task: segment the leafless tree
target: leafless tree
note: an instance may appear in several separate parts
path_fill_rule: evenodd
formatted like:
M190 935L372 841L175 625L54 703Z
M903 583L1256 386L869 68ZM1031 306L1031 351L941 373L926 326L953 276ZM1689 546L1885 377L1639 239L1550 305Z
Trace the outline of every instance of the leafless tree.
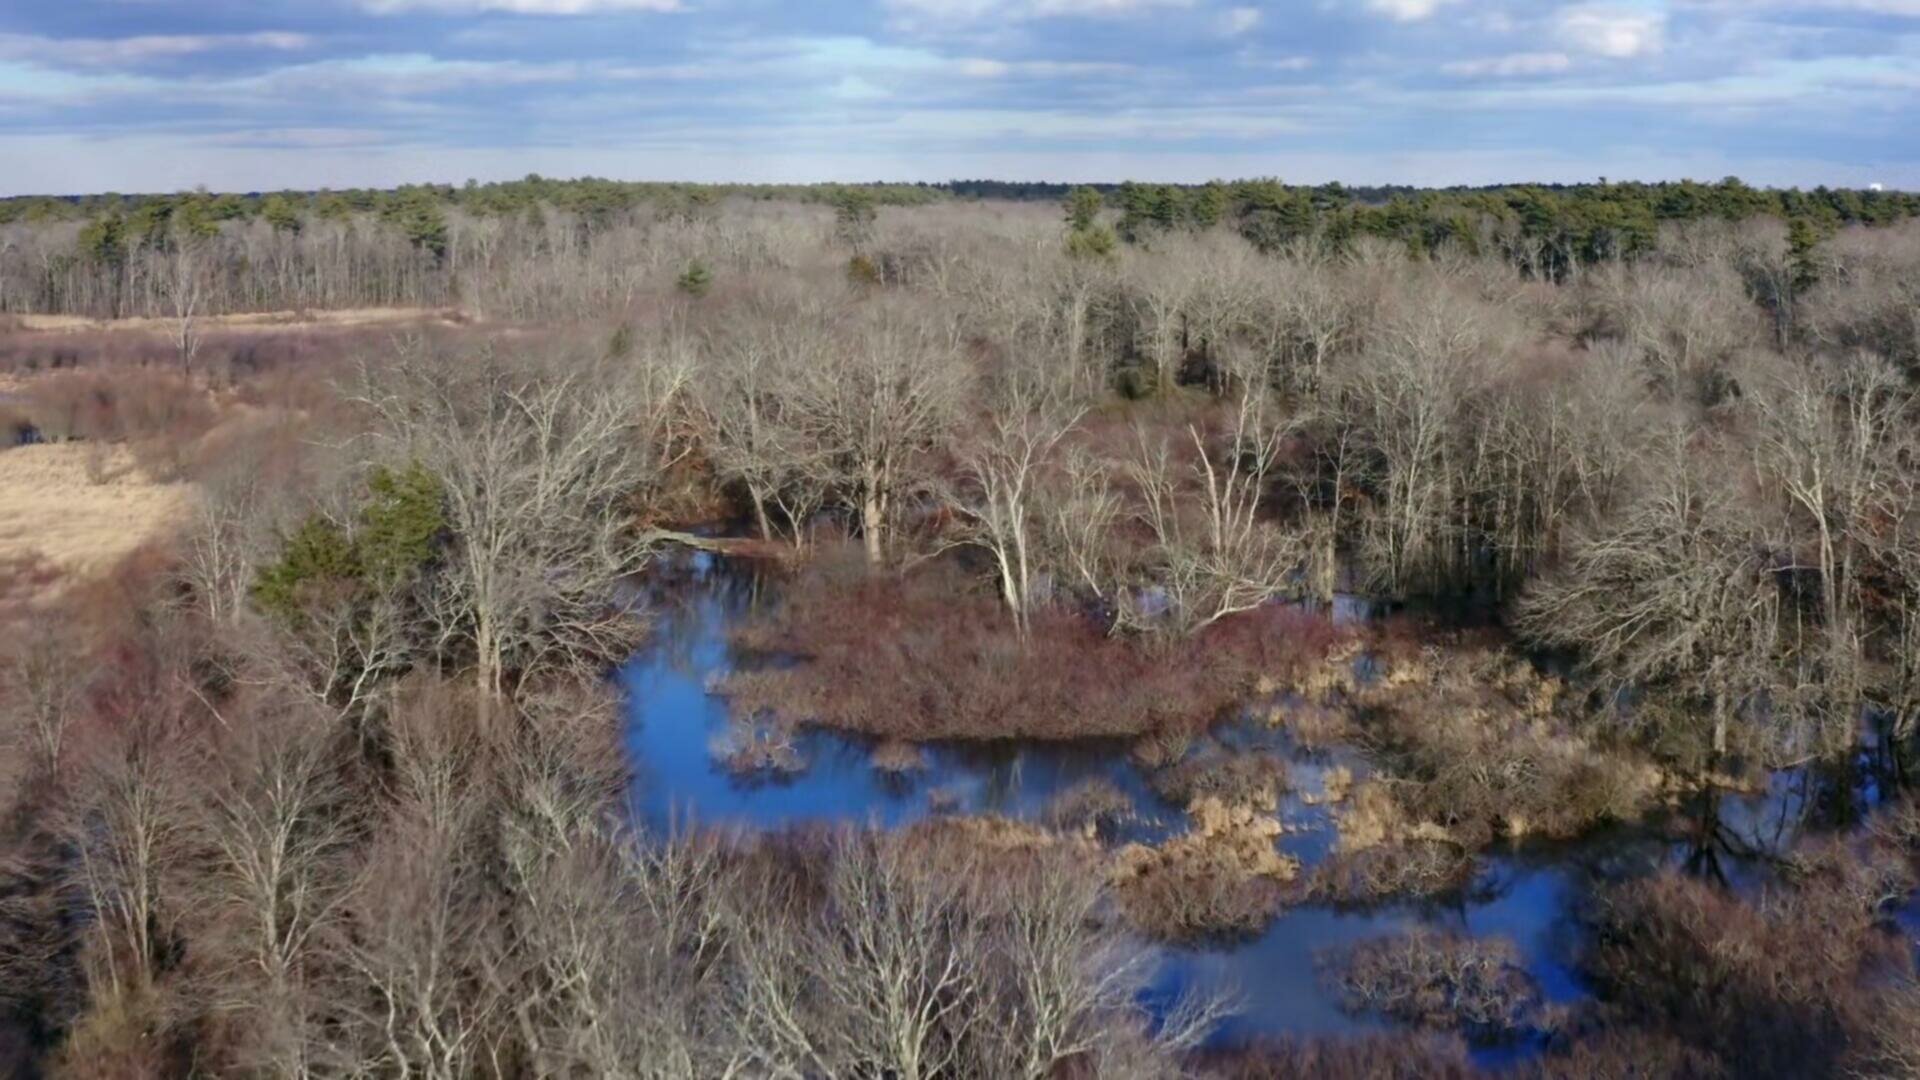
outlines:
M441 481L455 544L446 573L436 578L428 599L440 639L471 648L484 709L506 689L508 677L552 667L567 668L617 654L633 641L634 621L613 601L615 584L643 564L648 551L622 510L650 479L659 451L642 440L665 407L654 392L640 395L644 408L637 410L612 372L592 368L546 371L490 351L457 361L415 349L380 367L363 366L357 398L372 412L394 456L420 462Z
M1124 503L1113 482L1111 466L1084 451L1070 449L1039 503L1048 564L1057 580L1076 582L1095 598L1108 599L1117 587L1120 572L1115 555L1113 533L1124 516Z
M1034 578L1040 559L1036 522L1043 470L1056 449L1078 420L1079 412L1052 396L1016 380L1002 390L979 438L968 442L962 456L963 484L954 501L955 508L970 524L969 537L994 558L1004 601L1018 631L1024 636L1029 628L1029 614L1038 599L1034 594Z
M771 304L768 310L755 313L748 324L718 340L699 384L707 433L707 453L723 478L738 482L747 492L762 539L774 538L770 507L788 517L796 547L804 544L807 520L826 498L827 455L795 405L803 370L822 361L830 349L820 313Z
M820 363L803 371L794 399L802 427L826 452L837 490L860 527L869 560L877 565L886 555L885 537L901 498L917 484L922 455L951 429L967 378L954 325L926 312L882 308L853 317L842 343Z
M1590 279L1607 323L1641 356L1657 387L1677 398L1711 406L1723 395L1728 369L1738 351L1752 345L1759 327L1758 316L1744 294L1734 268L1718 260L1684 271L1656 267L1614 266Z
M267 559L273 530L280 524L279 501L273 483L255 468L224 470L201 484L183 546L180 575L187 589L213 624L232 624L245 612L256 567Z
M1796 514L1813 532L1815 561L1822 585L1823 619L1830 629L1842 628L1853 616L1857 600L1855 537L1872 528L1871 513L1879 507L1899 465L1894 443L1909 414L1914 396L1899 373L1867 356L1850 361L1788 368L1757 392L1759 455L1763 476L1779 486Z
M1380 473L1369 481L1382 495L1379 511L1367 519L1369 539L1379 552L1379 574L1396 590L1414 585L1458 550L1447 535L1461 497L1462 463L1458 443L1470 405L1487 380L1486 365L1508 346L1503 330L1487 312L1467 305L1444 289L1431 289L1420 295L1401 297L1400 307L1382 320L1370 350L1343 367L1340 386Z
M1265 520L1261 511L1285 429L1265 384L1242 380L1230 424L1218 440L1210 442L1196 426L1187 430L1194 452L1188 469L1180 469L1171 445L1142 436L1129 474L1141 495L1141 517L1155 539L1152 584L1164 592L1171 626L1183 634L1197 631L1227 616L1255 608L1287 592L1308 548L1302 535Z
M1622 684L1678 694L1680 701L1699 705L1715 755L1727 753L1733 720L1742 718L1758 722L1782 623L1781 565L1746 512L1710 474L1715 458L1701 450L1677 422L1659 440L1647 487L1619 519L1573 541L1564 570L1536 584L1520 604L1518 625L1538 641L1580 649L1596 669ZM1649 707L1638 711L1643 719L1655 711Z
M1324 260L1307 258L1282 263L1274 287L1274 307L1268 332L1275 340L1276 354L1285 358L1291 383L1309 395L1318 395L1323 385L1329 363L1355 343L1359 330L1352 286L1340 278L1337 267Z
M79 795L66 810L61 832L73 851L71 890L86 921L89 981L96 995L137 995L152 989L169 962L185 907L181 879L195 856L195 807L186 786L182 747L165 745L158 736L140 735L93 758L82 777Z
M1173 387L1188 345L1185 318L1204 283L1205 265L1200 254L1190 245L1176 245L1169 251L1128 261L1125 293L1139 339L1139 352L1148 361L1152 390L1159 392Z
M1173 1011L1153 1037L1147 1037L1138 999L1151 977L1150 956L1124 930L1107 904L1097 875L1079 873L1069 859L1058 864L1017 867L1010 873L982 872L1002 890L994 901L1001 926L997 950L1004 969L994 987L996 1006L989 1015L986 1057L978 1064L988 1074L1042 1080L1077 1062L1093 1062L1098 1076L1125 1068L1140 1076L1173 1071L1179 1054L1193 1047L1218 1020L1224 1001L1196 996Z
M71 729L82 715L85 695L95 668L83 645L57 633L23 634L0 653L0 724L7 742L24 749L35 767L48 776L60 773Z
M855 1071L915 1080L947 1074L961 1058L985 975L972 962L985 951L981 925L966 917L956 878L917 864L877 839L855 837L837 850L827 889L832 914L828 931L812 940L822 977L818 984L844 1019L827 1033Z
M452 687L423 683L410 687L390 713L396 777L392 805L366 845L327 945L343 971L331 994L342 1015L327 1071L357 1075L414 1075L446 1080L472 1075L489 1057L489 1036L507 1005L483 976L486 955L497 945L498 928L489 891L474 860L484 815L481 748L463 728L463 698Z
M220 758L227 771L214 785L205 846L215 854L205 888L213 923L207 950L224 956L219 1013L247 1018L249 1035L240 1052L252 1066L284 1076L319 1075L319 1024L327 1009L314 969L349 883L344 857L355 824L325 715L297 709L265 715L233 734L234 742Z
M199 319L204 312L208 282L209 240L183 227L176 227L172 232L170 248L165 257L164 288L175 327L174 338L183 375L191 379L202 341Z
M538 1073L661 1077L736 1074L744 1054L739 1034L725 1029L721 1001L726 908L733 886L718 845L689 837L650 838L632 835L610 811L626 773L608 734L615 706L608 695L556 688L535 704L504 776L509 807L502 847L512 904L504 920L504 947L489 961L488 978L513 1011L513 1029Z

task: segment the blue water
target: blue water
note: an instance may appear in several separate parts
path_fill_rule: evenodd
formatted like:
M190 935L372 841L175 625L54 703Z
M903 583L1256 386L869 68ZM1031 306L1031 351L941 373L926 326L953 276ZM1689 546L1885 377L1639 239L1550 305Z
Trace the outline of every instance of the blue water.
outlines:
M1037 819L1058 795L1082 781L1101 777L1121 787L1146 814L1143 825L1166 824L1171 809L1157 804L1141 773L1126 762L1124 744L1074 745L933 746L924 748L926 767L903 775L884 773L872 765L872 743L823 731L802 732L796 744L806 768L798 774L737 776L717 762L712 745L727 735L732 719L727 701L709 689L735 665L727 639L728 623L750 599L740 581L714 573L706 556L696 556L692 572L709 587L694 590L684 605L658 612L654 645L620 670L617 677L629 703L628 747L636 773L635 805L643 821L654 828L690 824L771 829L804 822L851 822L891 827L916 821L938 811Z
M643 822L656 829L717 826L769 830L805 823L847 823L893 827L939 813L991 813L1024 820L1041 819L1052 800L1077 783L1098 777L1117 786L1132 800L1136 817L1121 838L1164 836L1185 826L1182 812L1159 798L1120 744L927 747L925 768L900 776L874 768L870 743L822 731L804 732L795 743L804 767L792 775L738 777L720 764L713 748L735 722L725 699L711 690L739 661L727 644L730 622L758 600L752 580L719 571L707 556L695 555L684 568L689 580L653 595L654 643L617 673L629 705L628 746L636 773L634 805ZM1224 1043L1257 1036L1350 1034L1383 1028L1379 1021L1344 1013L1316 975L1316 955L1324 950L1422 925L1477 936L1512 939L1547 1002L1572 1005L1589 994L1573 966L1575 904L1594 877L1640 872L1687 857L1688 843L1645 833L1628 840L1484 854L1474 887L1452 904L1397 904L1358 913L1310 905L1289 908L1256 937L1232 944L1162 950L1153 998L1189 991L1230 996L1238 1009L1215 1036ZM1215 733L1214 743L1224 750L1266 749L1288 756L1293 788L1278 811L1288 830L1278 845L1310 868L1328 855L1334 838L1329 813L1299 797L1318 790L1322 772L1336 762L1364 776L1365 762L1350 751L1313 755L1293 749L1283 732L1250 721ZM1757 846L1770 846L1797 821L1805 799L1788 784L1761 796L1730 801L1726 829ZM1525 1057L1531 1046L1480 1049L1482 1064L1501 1065ZM1342 617L1365 617L1357 605Z

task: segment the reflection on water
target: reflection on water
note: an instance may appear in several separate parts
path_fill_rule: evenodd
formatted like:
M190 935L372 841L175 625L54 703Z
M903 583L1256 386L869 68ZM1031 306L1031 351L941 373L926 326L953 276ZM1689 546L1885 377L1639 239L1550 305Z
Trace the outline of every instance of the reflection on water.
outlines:
M728 702L708 690L733 667L726 634L730 619L753 600L742 579L712 573L703 555L695 565L705 584L658 613L654 644L617 674L630 703L627 741L636 774L635 805L645 823L660 828L674 821L773 828L806 821L846 821L895 827L941 810L1037 819L1055 797L1079 782L1096 777L1112 781L1144 808L1152 799L1143 777L1127 763L1123 744L940 746L926 748L927 768L899 775L873 768L870 742L821 731L802 732L795 745L806 768L794 775L737 776L716 763L711 746L729 732Z
M805 768L794 775L741 778L720 766L711 747L730 730L727 703L709 691L737 662L726 641L730 621L761 599L752 577L717 571L708 556L695 555L685 567L692 581L654 585L647 598L656 619L654 642L617 674L629 701L628 744L636 776L634 810L650 827L662 830L687 823L769 829L810 822L847 822L893 827L939 812L986 813L1036 820L1059 794L1094 777L1114 784L1133 801L1136 817L1122 837L1156 838L1185 825L1180 808L1162 802L1119 743L928 747L924 769L902 775L874 769L868 742L824 732L804 732L795 744ZM1397 904L1359 913L1306 905L1289 909L1254 939L1228 945L1166 949L1152 996L1162 1000L1183 989L1232 994L1239 1011L1219 1032L1221 1042L1260 1036L1337 1034L1376 1030L1383 1025L1343 1013L1317 979L1314 956L1322 950L1420 925L1478 936L1513 939L1549 1003L1574 1004L1587 993L1574 967L1577 903L1591 885L1682 863L1739 887L1759 881L1771 853L1784 852L1812 821L1833 815L1832 778L1799 769L1779 774L1761 794L1701 800L1669 827L1598 836L1576 844L1536 845L1483 855L1473 888L1450 903ZM1279 810L1287 829L1280 846L1310 868L1328 856L1334 838L1329 812L1300 796L1318 792L1325 769L1337 763L1364 775L1365 763L1351 752L1307 755L1265 724L1249 722L1215 733L1215 742L1229 750L1272 750L1288 756L1293 788ZM1496 1065L1526 1054L1528 1046L1484 1050L1482 1062ZM1366 617L1357 601L1339 612L1345 619Z

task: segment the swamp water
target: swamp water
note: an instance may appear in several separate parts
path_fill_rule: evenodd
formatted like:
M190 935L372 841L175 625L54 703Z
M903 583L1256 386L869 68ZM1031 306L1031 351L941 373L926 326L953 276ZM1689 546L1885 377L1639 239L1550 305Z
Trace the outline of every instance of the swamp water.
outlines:
M874 768L871 741L813 729L794 742L802 767L791 774L740 776L727 768L713 749L734 730L727 701L710 690L737 662L728 642L729 628L757 599L755 582L696 552L648 596L655 629L650 645L616 673L628 706L626 743L635 777L634 810L649 829L662 832L691 825L771 831L804 824L839 823L892 828L939 813L992 814L1030 821L1043 819L1052 800L1078 783L1097 778L1112 783L1133 802L1134 819L1106 839L1154 841L1185 829L1184 809L1159 798L1123 743L926 746L924 767L901 775ZM1803 826L1811 800L1804 773L1781 774L1765 794L1722 797L1704 845L1650 830L1621 830L1575 843L1533 844L1481 853L1474 887L1452 902L1400 903L1353 911L1311 904L1288 908L1256 937L1226 944L1159 948L1152 1002L1170 1001L1184 990L1229 993L1237 1009L1215 1032L1218 1045L1266 1037L1354 1034L1388 1029L1390 1022L1345 1013L1320 980L1315 957L1324 950L1418 926L1513 941L1548 1004L1574 1005L1590 993L1573 967L1577 907L1591 883L1704 860L1737 884L1761 876L1752 853L1785 850ZM1289 759L1289 788L1277 813L1287 830L1276 843L1309 873L1331 850L1335 833L1329 811L1308 801L1334 763L1365 773L1358 755L1302 752L1263 721L1249 719L1212 733L1223 749L1273 749ZM1522 1044L1477 1048L1474 1055L1486 1066L1519 1060L1537 1048ZM1364 604L1337 607L1336 618L1365 618Z

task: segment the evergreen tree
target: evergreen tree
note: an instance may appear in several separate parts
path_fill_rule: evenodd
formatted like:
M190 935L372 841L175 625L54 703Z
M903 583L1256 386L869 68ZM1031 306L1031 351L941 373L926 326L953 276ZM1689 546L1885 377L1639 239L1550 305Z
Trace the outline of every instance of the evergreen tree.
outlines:
M706 295L712 284L713 275L711 270L704 261L696 258L688 263L686 267L676 280L676 285L679 290L696 298Z
M877 215L872 194L863 189L847 187L838 189L832 198L836 221L836 236L840 242L857 251L862 251L871 241Z
M1065 215L1070 232L1083 233L1092 229L1098 222L1098 216L1105 202L1097 189L1081 186L1071 189L1065 201Z
M299 234L303 224L300 216L290 200L282 195L276 194L266 198L262 204L261 211L263 219L269 224L276 233Z
M1806 292L1817 284L1820 277L1817 263L1816 248L1820 241L1819 233L1807 217L1795 217L1789 222L1788 245L1788 261L1790 269L1792 287L1796 295Z

